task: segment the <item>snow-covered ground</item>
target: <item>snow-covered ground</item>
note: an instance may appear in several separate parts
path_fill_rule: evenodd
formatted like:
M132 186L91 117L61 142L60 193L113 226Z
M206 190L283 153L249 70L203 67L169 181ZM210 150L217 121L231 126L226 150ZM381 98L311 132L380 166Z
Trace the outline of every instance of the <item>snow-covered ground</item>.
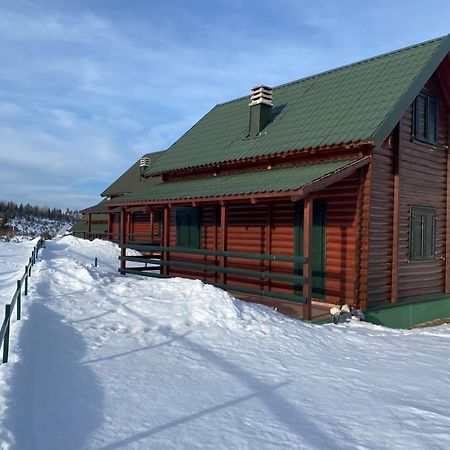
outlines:
M32 251L38 240L37 238L33 240L20 240L20 242L13 242L7 243L0 241L0 320L3 320L4 305L10 302L17 287L17 280L23 276L25 270L25 266L28 264Z
M117 275L117 247L111 243L64 237L47 243L33 272L30 295L24 302L24 321L13 324L10 363L0 367L0 448L31 449L303 449L450 449L450 326L408 331L393 330L362 323L316 326L287 318L265 307L240 302L222 291L197 281L177 279L161 280ZM29 250L6 243L0 245L0 273L8 272L11 260L19 269L27 262ZM13 288L6 274L0 286L12 296ZM92 267L96 255L99 259L99 268Z

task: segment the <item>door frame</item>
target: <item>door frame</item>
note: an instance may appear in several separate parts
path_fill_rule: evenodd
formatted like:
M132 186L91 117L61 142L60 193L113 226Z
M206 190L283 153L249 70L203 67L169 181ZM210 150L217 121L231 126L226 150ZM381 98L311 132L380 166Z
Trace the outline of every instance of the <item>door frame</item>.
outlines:
M313 201L313 221L312 240L313 254L318 242L317 237L318 230L319 232L321 250L319 259L315 258L312 262L313 281L312 286L312 297L316 300L325 301L326 297L326 239L327 217L327 205L325 201ZM303 201L300 201L295 204L294 215L294 252L295 256L303 256ZM303 267L301 263L296 263L294 267L295 274L303 274ZM296 294L301 294L301 285L296 284L294 290ZM320 231L317 227L320 220ZM317 276L320 271L320 278Z

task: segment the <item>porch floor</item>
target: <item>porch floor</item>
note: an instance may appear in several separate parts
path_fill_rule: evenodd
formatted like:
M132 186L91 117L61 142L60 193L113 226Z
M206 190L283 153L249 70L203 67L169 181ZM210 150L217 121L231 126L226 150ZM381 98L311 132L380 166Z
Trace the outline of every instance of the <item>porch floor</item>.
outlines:
M244 301L261 304L274 308L279 312L287 316L299 319L303 319L303 304L287 301L244 294L233 292L231 293L237 298ZM328 320L330 316L329 310L333 305L317 301L312 301L312 316L311 321L315 321Z

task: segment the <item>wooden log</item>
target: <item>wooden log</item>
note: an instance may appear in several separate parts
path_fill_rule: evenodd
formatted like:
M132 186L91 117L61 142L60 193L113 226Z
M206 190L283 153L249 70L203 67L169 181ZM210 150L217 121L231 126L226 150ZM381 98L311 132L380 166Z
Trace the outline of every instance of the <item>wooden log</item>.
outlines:
M313 213L313 201L311 197L304 198L303 239L303 255L307 258L307 262L303 266L303 274L306 278L306 282L303 286L303 296L306 300L306 301L303 307L303 320L311 320L311 308L312 286L312 235Z
M402 121L401 118L397 126L397 134L396 145L393 154L394 183L393 192L393 214L392 237L392 253L391 276L391 292L390 299L391 303L397 303L398 299L398 281L399 259L399 237L400 215L400 172L401 168L400 165L402 144L401 146L402 139L401 135Z

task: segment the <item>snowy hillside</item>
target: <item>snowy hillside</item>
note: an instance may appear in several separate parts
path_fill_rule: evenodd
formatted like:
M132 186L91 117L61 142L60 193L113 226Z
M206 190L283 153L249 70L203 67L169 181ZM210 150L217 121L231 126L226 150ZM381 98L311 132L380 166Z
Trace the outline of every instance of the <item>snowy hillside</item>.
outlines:
M23 217L17 216L8 220L7 225L8 229L11 231L10 235L21 237L33 238L44 233L49 233L50 236L54 236L60 229L69 228L72 224L71 220L64 219L51 219L47 218L30 216L31 217ZM12 240L19 241L21 238Z
M316 326L285 317L265 307L241 302L220 290L197 281L179 279L161 280L117 274L118 249L113 243L65 237L48 242L32 275L30 295L24 302L25 321L13 324L10 363L0 367L0 448L7 449L268 449L450 449L450 326L408 331L393 330L362 323ZM21 244L0 243L0 290L12 295L14 287L8 280L16 278L28 257ZM93 267L94 257L99 258L99 267Z

